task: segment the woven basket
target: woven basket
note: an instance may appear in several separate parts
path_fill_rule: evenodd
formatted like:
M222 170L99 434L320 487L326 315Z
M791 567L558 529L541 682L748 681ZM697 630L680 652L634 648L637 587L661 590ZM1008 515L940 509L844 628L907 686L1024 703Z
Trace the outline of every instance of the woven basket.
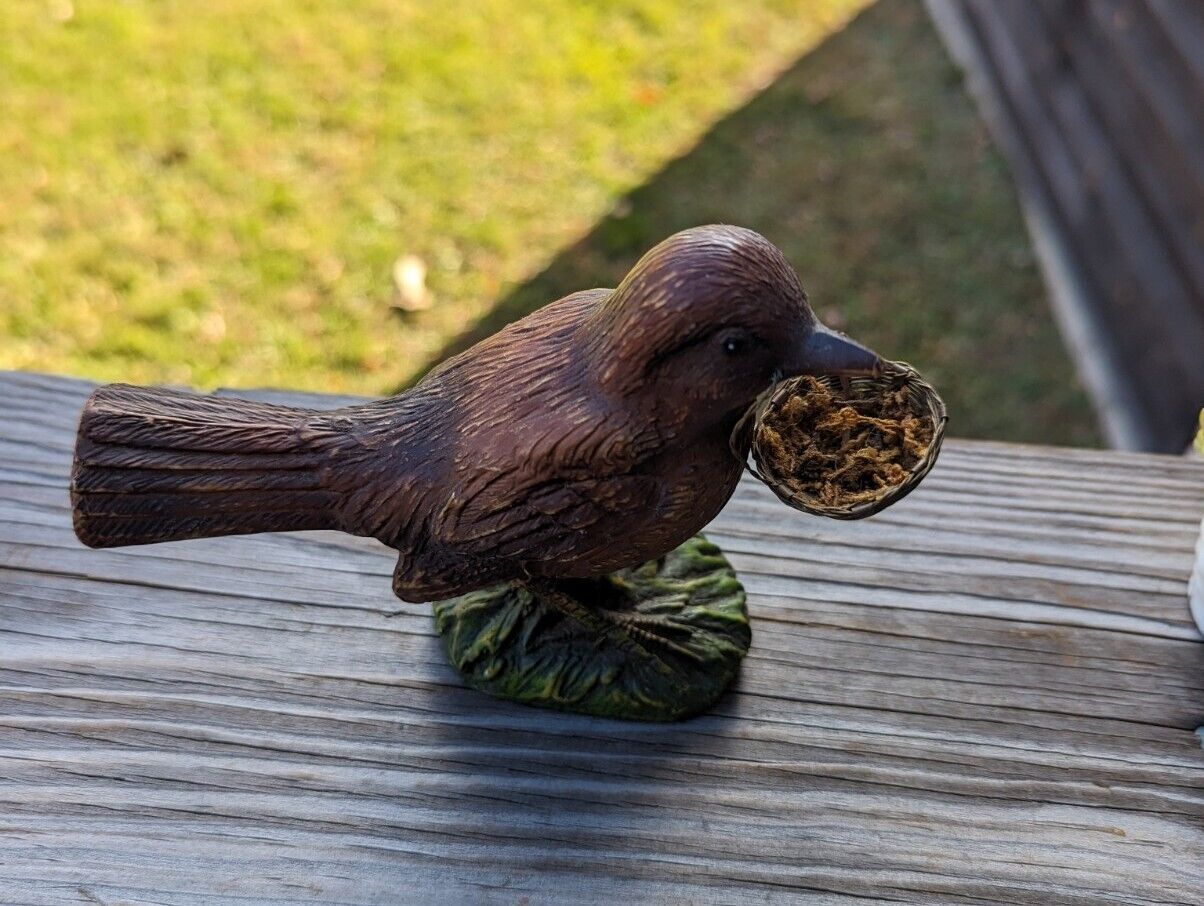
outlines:
M877 513L901 499L916 487L933 467L939 453L948 417L945 405L933 387L922 379L910 365L902 362L888 362L878 377L854 377L843 383L840 377L824 376L816 379L835 393L870 394L878 395L903 389L911 406L917 414L927 414L934 424L933 438L926 453L900 484L884 489L878 497L846 505L830 506L790 490L791 476L776 473L772 460L766 458L758 445L758 426L765 413L774 409L795 393L804 378L791 378L774 385L744 415L733 431L731 442L733 451L751 473L772 489L779 498L792 507L812 514L846 520L861 519ZM747 464L750 450L755 465Z

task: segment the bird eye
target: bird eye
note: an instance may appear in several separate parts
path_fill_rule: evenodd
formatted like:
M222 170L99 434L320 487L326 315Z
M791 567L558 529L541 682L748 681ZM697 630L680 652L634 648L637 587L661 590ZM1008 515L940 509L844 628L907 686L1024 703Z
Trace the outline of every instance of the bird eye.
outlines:
M725 354L730 355L737 355L743 352L746 345L743 339L736 337L726 337L722 343L722 347Z

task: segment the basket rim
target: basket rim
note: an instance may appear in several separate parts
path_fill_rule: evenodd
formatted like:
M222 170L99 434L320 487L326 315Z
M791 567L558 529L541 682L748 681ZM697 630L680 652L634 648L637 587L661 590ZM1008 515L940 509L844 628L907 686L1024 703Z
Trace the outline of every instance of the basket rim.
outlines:
M848 520L868 517L899 501L916 488L932 469L939 455L948 421L947 407L937 391L908 363L900 361L885 361L881 375L850 377L850 383L864 382L881 383L885 380L893 383L912 384L933 420L933 437L924 456L910 469L905 479L875 499L837 506L801 502L786 495L780 488L785 483L765 474L766 468L757 453L755 426L761 415L784 396L790 394L809 376L829 386L840 386L841 377L834 375L798 375L779 381L763 392L738 421L731 434L730 445L733 453L747 471L771 489L778 498L793 508L815 515Z

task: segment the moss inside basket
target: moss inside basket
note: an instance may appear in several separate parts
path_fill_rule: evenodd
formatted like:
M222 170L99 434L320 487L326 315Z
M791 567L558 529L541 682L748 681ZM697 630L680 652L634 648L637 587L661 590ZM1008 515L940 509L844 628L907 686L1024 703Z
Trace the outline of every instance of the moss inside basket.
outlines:
M931 454L938 422L919 402L906 383L853 382L845 388L808 376L791 381L786 392L777 392L758 414L753 447L755 458L778 493L805 507L843 509L872 503L892 494L913 477L915 469Z

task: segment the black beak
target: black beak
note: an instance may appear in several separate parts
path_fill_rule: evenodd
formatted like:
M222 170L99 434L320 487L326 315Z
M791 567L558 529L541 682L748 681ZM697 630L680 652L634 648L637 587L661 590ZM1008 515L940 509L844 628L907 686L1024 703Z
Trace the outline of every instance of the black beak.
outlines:
M797 374L826 375L879 375L884 363L876 353L843 335L816 322L798 352L790 373Z

